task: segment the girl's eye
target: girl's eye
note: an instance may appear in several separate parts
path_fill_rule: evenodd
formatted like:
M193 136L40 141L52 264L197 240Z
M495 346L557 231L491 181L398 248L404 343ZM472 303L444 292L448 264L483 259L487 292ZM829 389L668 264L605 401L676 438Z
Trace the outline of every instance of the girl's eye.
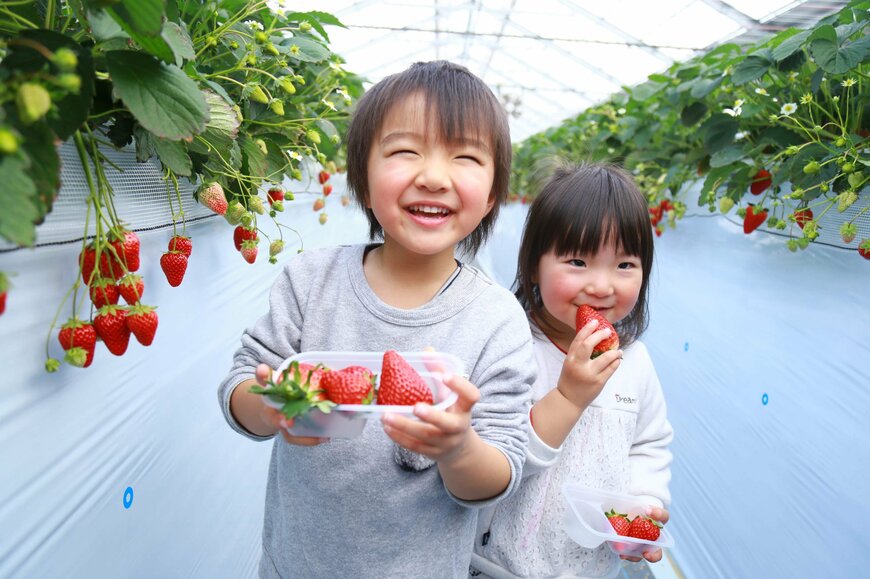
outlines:
M637 264L633 262L623 262L618 265L618 269L625 270L632 269L638 267L638 264Z
M580 259L570 259L568 263L573 266L578 267L585 267L586 265L584 260Z

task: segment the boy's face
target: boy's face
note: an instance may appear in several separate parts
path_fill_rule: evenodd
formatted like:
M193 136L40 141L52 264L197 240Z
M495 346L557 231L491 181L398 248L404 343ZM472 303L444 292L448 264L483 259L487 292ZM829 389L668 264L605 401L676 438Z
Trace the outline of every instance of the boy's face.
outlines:
M456 245L474 230L493 207L494 161L490 143L477 141L473 132L462 141L450 144L438 140L438 129L432 122L427 126L424 96L418 94L410 96L394 106L385 119L379 135L375 135L368 161L368 207L372 209L384 232L385 243L395 243L412 252L422 255L435 255L448 251L452 254Z

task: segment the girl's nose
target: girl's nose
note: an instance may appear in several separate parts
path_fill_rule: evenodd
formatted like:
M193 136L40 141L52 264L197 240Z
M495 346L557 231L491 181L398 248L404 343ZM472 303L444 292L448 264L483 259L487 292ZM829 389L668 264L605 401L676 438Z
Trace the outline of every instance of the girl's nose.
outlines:
M609 276L603 273L592 273L588 280L584 290L589 295L600 297L607 297L614 293L613 285L610 280Z
M450 187L450 179L448 169L444 162L433 159L427 159L418 174L415 180L416 186L433 192L444 191Z

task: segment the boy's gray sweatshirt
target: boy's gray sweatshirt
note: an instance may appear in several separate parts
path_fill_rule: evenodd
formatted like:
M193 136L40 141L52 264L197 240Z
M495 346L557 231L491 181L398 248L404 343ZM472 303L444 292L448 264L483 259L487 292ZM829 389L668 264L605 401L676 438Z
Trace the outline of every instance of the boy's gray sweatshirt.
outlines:
M269 440L246 432L229 412L229 400L235 386L252 376L259 362L276 369L285 359L300 351L419 351L428 346L460 357L470 381L480 389L481 399L473 408L472 425L483 440L503 452L511 464L511 481L504 493L488 501L466 502L449 494L435 466L416 472L400 466L394 443L386 436L379 421L369 421L360 437L309 447L294 446L275 436L267 484L260 576L264 578L405 577L467 577L478 511L511 493L520 480L527 440L527 419L535 367L530 332L526 316L512 295L466 264L462 266L454 280L427 304L409 311L385 305L370 288L363 273L364 245L320 249L304 252L289 262L271 289L269 311L241 336L242 347L235 353L232 369L219 388L219 398L227 422L238 432L255 440Z

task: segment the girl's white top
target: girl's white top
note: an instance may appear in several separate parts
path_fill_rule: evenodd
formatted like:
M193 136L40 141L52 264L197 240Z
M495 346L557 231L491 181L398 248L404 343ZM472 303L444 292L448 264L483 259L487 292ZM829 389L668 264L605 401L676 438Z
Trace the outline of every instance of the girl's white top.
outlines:
M532 577L538 578L613 577L619 572L619 560L606 543L592 550L582 548L571 540L563 529L563 516L566 508L561 491L563 484L570 481L591 487L642 497L652 505L667 507L670 501L668 486L670 479L672 428L666 417L665 399L651 359L644 343L637 341L624 350L624 357L618 369L583 415L560 448L550 448L531 429L521 488L509 498L481 513L471 566L489 576L499 578ZM539 379L533 385L533 400L538 401L556 386L565 356L533 323L532 330Z

